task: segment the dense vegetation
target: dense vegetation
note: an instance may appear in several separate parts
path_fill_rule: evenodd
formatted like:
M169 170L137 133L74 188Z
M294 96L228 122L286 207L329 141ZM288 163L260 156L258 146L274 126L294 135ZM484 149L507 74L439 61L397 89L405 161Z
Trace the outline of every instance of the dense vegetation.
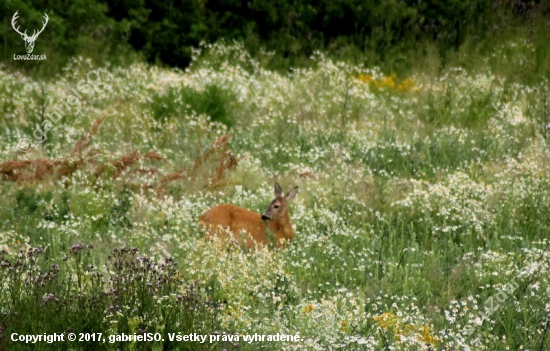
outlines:
M84 341L33 344L36 350L97 349L100 332L102 349L155 350L304 350L545 350L550 348L550 217L550 152L548 6L545 2L427 1L282 3L204 2L119 1L109 2L12 1L0 3L4 45L0 81L0 350L29 349L28 343L12 341L12 334L87 333ZM301 189L290 209L296 236L288 248L247 250L231 243L207 240L197 219L204 210L217 203L230 203L261 212L272 198L274 181L287 190L297 184ZM14 11L20 11L20 25L39 24L45 10L51 19L34 51L48 53L47 62L12 61L13 53L24 53L23 42L9 25ZM244 341L244 335L299 335L300 341ZM176 341L173 336L195 334L222 337L218 342ZM119 341L108 337L145 333L165 340Z
M36 333L50 323L66 330L111 333L203 330L230 334L299 334L303 343L260 343L274 349L348 347L411 349L538 349L547 347L549 270L547 213L550 209L548 87L545 79L532 86L506 82L491 74L470 74L458 68L439 76L397 77L316 55L312 67L282 74L264 69L239 46L204 46L187 72L159 69L140 64L115 69L97 68L102 80L94 79L76 108L45 132L47 139L34 139L40 124L27 124L41 109L68 101L67 92L93 68L90 61L74 59L53 84L2 71L5 141L2 147L0 210L3 285L1 325L4 343L12 332ZM203 210L216 203L227 202L262 211L271 197L273 181L302 188L291 212L297 236L288 249L275 251L266 248L251 252L206 241L196 219ZM153 267L151 273L139 271L144 258L125 257L129 269L117 270L111 253L118 247L136 248L151 262L176 262L168 271ZM173 322L165 312L186 315L177 305L177 296L198 308L190 322ZM104 319L89 322L77 316L98 316L88 308L99 290ZM161 342L110 345L132 348L161 348ZM82 250L80 244L95 246L84 263L73 252ZM128 290L116 306L116 282ZM21 137L28 137L31 149L21 154ZM193 286L198 295L192 302L185 300ZM242 349L258 349L258 344L241 343ZM201 348L212 346L194 343L176 346ZM59 324L60 312L68 322Z
M548 23L550 4L544 1L511 0L464 0L442 1L438 0L358 1L354 0L288 1L257 0L248 2L227 0L219 1L163 1L159 0L105 1L14 0L0 3L0 33L4 39L4 49L0 58L6 65L52 75L72 56L79 55L93 58L97 62L130 62L135 59L134 50L148 61L183 68L191 62L192 49L202 42L213 42L220 40L243 42L248 50L271 67L288 69L297 65L307 65L307 58L316 50L327 50L333 57L349 59L371 66L375 65L395 72L417 67L420 59L430 58L429 63L423 68L444 65L457 59L456 53L461 51L467 55L466 64L476 63L480 54L489 56L499 43L512 37L535 42L538 51L534 64L538 65L536 73L548 74L548 52L545 48L550 30ZM13 53L22 52L22 41L10 26L10 18L16 10L20 13L19 24L30 31L40 28L43 14L48 13L50 20L47 29L39 36L37 50L48 55L48 61L37 67L28 62L13 62Z

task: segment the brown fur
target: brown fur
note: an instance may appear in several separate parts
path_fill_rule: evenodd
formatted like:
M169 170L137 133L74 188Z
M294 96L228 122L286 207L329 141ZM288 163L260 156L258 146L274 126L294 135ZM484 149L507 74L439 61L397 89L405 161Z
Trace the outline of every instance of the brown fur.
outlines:
M264 215L270 220L262 220L262 215L246 209L230 204L223 204L217 205L204 212L200 217L200 222L207 230L210 237L217 236L224 239L228 239L230 235L242 243L250 249L256 245L266 245L270 243L269 232L272 232L275 240L276 247L279 248L292 239L294 234L288 209L288 202L294 198L299 188L295 188L284 197L280 188L277 183L275 186L275 198L270 204Z

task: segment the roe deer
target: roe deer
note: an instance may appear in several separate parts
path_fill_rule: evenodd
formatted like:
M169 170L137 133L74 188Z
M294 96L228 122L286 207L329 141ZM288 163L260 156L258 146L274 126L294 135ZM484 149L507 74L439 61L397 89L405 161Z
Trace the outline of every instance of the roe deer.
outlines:
M223 204L217 205L206 211L200 217L200 224L207 228L209 236L218 236L225 238L232 236L236 239L240 239L239 235L244 235L245 242L243 243L249 248L253 248L256 244L263 245L270 243L266 229L272 230L276 241L276 247L280 248L283 244L285 240L290 241L294 235L287 204L296 197L298 190L297 186L284 196L282 189L276 182L274 188L275 194L275 198L269 205L266 211L261 215L252 211L230 204Z

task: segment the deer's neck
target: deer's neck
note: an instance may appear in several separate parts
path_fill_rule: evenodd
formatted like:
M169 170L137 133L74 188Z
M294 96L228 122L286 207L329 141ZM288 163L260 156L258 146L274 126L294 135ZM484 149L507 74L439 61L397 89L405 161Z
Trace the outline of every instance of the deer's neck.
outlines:
M290 215L287 213L276 221L270 222L269 226L275 233L277 239L284 239L291 240L294 235L290 218Z

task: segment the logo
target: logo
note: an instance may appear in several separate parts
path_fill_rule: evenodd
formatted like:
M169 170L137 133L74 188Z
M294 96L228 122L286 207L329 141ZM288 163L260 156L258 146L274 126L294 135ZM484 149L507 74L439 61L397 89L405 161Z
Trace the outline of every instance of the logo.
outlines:
M19 17L18 14L18 11L13 15L11 23L13 28L17 33L21 35L25 43L25 48L27 52L27 55L14 55L14 60L45 60L47 55L31 55L33 51L35 45L35 41L45 28L48 22L49 18L45 12L44 16L44 20L42 29L38 30L34 30L31 36L27 35L27 29L23 32L19 31L19 26L16 27L17 23L16 22Z

